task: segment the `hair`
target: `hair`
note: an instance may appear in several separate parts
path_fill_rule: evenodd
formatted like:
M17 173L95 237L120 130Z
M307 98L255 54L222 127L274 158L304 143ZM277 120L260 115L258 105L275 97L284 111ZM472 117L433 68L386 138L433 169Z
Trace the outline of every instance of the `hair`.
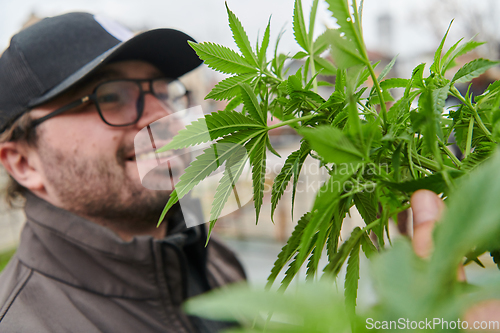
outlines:
M36 128L32 127L33 119L30 113L26 112L14 121L5 131L0 134L0 143L15 142L23 143L29 146L36 147L38 139ZM25 199L25 195L29 190L20 184L9 174L5 190L5 199L10 207L20 207L24 206Z

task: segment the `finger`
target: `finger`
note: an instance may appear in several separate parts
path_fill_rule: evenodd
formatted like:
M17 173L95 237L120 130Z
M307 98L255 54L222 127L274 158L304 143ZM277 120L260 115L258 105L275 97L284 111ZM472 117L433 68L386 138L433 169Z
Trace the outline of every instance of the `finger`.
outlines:
M435 222L439 219L444 208L444 204L440 198L433 192L428 190L418 190L411 196L411 205L413 213L413 247L416 254L422 257L427 257L431 252L433 247L432 244L432 232Z
M432 232L436 221L439 220L445 207L443 202L434 192L427 190L419 190L412 195L411 200L411 205L413 213L413 242L412 242L415 253L421 257L428 257L433 249L432 238ZM457 279L460 281L465 281L466 279L464 268L460 265L457 271Z
M464 319L469 323L469 329L474 331L474 323L480 323L484 322L489 323L498 323L500 320L500 300L487 300L476 304L467 310L466 314ZM490 330L484 330L490 332L498 332L498 326L490 327Z

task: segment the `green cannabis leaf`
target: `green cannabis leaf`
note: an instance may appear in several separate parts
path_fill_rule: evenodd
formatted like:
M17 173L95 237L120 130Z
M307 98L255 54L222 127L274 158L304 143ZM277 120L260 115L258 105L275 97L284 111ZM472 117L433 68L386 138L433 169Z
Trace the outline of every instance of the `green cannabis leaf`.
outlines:
M267 24L262 40L252 47L241 22L226 5L230 28L238 51L209 42L189 44L211 69L231 75L217 84L205 98L228 101L224 110L209 114L187 126L166 146L158 150L180 149L207 143L212 144L186 168L168 202L163 213L218 168L224 168L223 175L215 191L210 218L210 233L245 166L251 166L254 205L257 222L263 205L267 151L280 156L271 143L269 131L284 126L292 127L302 139L300 148L283 157L283 165L273 184L271 194L271 219L287 187L292 189L292 217L299 179L305 159L315 160L329 177L317 192L310 211L298 219L295 229L278 256L268 279L267 289L272 289L280 272L286 271L279 290L284 291L299 274L302 267L307 267L306 279L312 281L322 274L322 280L337 279L343 266L346 270L342 310L349 314L349 325L362 332L357 312L358 278L365 273L360 265L365 255L372 262L381 304L374 314L388 317L427 315L432 308L447 318L453 313L459 315L463 295L454 279L454 266L463 259L474 260L481 252L490 251L496 263L500 246L493 238L499 231L493 220L500 214L494 202L498 196L495 176L488 183L487 176L500 161L494 153L500 136L500 82L494 82L480 95L474 96L460 84L467 83L500 63L482 58L472 60L451 74L461 57L484 43L460 40L446 50L445 43L451 27L451 23L438 46L431 64L419 64L404 78L393 77L392 71L398 60L396 56L382 69L369 58L364 41L362 25L363 1L349 0L326 0L327 7L339 27L314 33L319 0L314 0L308 16L299 0L295 0L292 20L294 37L301 50L296 54L278 52L279 34L272 59L267 59L271 30L271 19ZM414 255L407 241L391 241L389 221L408 208L411 195L419 189L429 189L439 194L459 213L451 212L436 232L436 252L429 263ZM362 228L356 227L348 238L340 240L340 232L352 206L358 210L366 225ZM287 72L287 61L302 59L301 67L295 72ZM461 152L457 157L451 149L452 135ZM325 250L328 264L321 268L319 263ZM303 327L295 323L286 328L303 332ZM458 100L452 108L447 105L449 96ZM334 76L334 84L323 81L325 76ZM250 306L254 322L262 322ZM330 89L329 93L319 93L318 86ZM461 300L454 306L447 306L457 299ZM200 306L194 313L205 312ZM295 313L286 307L285 313ZM265 294L264 299L276 297Z

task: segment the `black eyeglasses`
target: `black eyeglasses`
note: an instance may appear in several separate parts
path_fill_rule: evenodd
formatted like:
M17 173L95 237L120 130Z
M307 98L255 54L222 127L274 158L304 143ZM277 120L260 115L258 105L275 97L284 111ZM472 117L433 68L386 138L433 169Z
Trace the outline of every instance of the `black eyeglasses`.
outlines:
M94 103L101 118L107 125L118 127L132 125L138 122L143 113L144 107L145 94L150 93L168 108L174 112L186 109L189 105L188 92L184 86L180 81L163 78L155 79L124 79L108 81L99 84L94 90L92 94L85 96L62 107L45 116L33 121L32 126L34 127L51 118L90 101ZM143 90L142 83L149 82L149 91Z

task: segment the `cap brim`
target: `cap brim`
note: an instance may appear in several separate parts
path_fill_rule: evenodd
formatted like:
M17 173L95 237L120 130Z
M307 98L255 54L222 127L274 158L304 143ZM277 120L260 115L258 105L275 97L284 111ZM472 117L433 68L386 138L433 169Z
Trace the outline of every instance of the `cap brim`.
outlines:
M140 60L145 61L154 65L163 72L166 77L175 78L179 77L199 66L202 62L196 54L194 50L189 46L188 41L195 41L191 37L184 33L173 29L156 29L139 34L119 44L107 51L88 63L56 86L40 97L34 100L30 103L29 107L34 107L44 103L57 96L76 84L96 71L107 63L125 60Z

